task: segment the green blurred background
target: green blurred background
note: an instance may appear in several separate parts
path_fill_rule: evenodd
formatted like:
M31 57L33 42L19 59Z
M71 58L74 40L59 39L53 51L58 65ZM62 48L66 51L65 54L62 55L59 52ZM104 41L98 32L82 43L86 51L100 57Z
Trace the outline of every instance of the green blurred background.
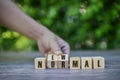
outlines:
M15 1L19 8L34 19L39 23L41 23L51 30L52 31L61 37L69 43L72 50L101 50L116 49L120 49L120 0L17 0ZM33 41L23 36L16 32L14 32L5 28L1 26L0 27L0 52L1 50L10 51L25 51L23 50L29 51L34 50L38 50L36 42Z

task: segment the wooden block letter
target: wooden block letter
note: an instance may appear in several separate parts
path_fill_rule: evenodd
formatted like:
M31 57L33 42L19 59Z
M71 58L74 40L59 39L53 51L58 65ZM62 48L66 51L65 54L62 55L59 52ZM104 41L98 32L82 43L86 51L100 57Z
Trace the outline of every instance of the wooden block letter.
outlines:
M58 56L55 54L49 54L47 57L47 67L50 68L58 68Z
M81 68L84 69L92 69L92 57L81 57L81 64L82 64Z
M59 63L58 64L59 68L68 68L68 54L61 54L63 55L59 55L59 61L58 59Z
M46 58L35 58L34 62L35 64L34 65L35 69L46 69Z
M70 69L80 69L80 57L70 57Z
M105 61L103 57L94 57L92 58L93 60L93 69L104 69L105 65Z
M68 54L62 54L57 56L60 57L57 59L62 60L68 60L69 57Z

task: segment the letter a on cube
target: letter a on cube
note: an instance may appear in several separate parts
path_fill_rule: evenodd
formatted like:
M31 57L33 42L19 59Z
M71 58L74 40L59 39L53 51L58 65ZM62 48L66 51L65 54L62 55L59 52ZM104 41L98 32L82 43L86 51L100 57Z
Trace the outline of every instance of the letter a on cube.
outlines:
M84 69L92 69L92 57L81 57L81 61L82 65L81 68Z

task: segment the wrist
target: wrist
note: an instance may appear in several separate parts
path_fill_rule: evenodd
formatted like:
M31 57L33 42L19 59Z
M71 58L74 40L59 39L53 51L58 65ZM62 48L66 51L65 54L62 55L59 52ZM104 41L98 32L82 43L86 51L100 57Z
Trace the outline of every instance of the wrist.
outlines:
M42 25L40 25L40 27L39 25L37 29L36 27L35 35L34 39L37 41L41 40L42 38L46 36L49 37L53 35L54 35L50 30Z

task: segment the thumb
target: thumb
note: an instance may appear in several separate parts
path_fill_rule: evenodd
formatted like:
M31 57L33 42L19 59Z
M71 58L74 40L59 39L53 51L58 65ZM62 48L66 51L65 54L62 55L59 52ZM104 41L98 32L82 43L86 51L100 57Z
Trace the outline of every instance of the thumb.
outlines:
M60 47L57 43L56 41L52 40L50 44L51 48L52 51L56 54L62 54L62 51Z

